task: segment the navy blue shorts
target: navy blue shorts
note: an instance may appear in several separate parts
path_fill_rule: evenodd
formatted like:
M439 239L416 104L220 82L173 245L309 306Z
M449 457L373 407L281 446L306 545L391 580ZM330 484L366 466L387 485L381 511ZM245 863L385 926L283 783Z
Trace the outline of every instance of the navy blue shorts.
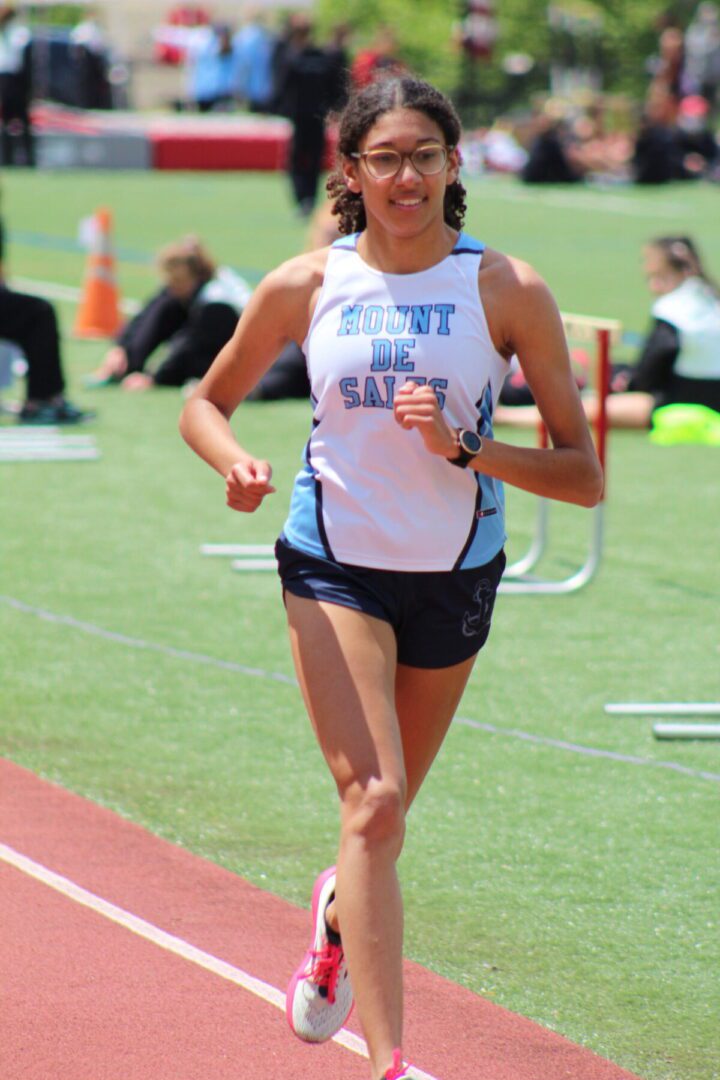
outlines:
M312 556L293 547L281 538L275 548L283 590L301 597L329 602L361 611L390 623L395 632L398 648L398 661L406 665L422 668L440 668L455 665L476 654L486 642L489 633L495 598L506 561L503 549L488 563L478 568L436 572L402 572L354 566Z

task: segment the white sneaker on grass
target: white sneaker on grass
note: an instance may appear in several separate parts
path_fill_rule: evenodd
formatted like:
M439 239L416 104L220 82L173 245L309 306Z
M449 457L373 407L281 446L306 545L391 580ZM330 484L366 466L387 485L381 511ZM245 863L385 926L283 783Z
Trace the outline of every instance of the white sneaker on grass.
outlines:
M325 1042L341 1029L351 1011L353 1004L352 990L340 937L326 925L326 912L335 895L335 867L331 867L319 875L313 888L312 911L314 934L312 944L289 983L286 996L286 1014L290 1027L297 1036L307 1042Z

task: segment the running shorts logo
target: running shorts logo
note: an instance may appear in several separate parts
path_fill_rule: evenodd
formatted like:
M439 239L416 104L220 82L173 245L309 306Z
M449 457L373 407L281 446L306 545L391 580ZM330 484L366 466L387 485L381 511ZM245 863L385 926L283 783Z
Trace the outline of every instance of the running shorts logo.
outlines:
M488 628L491 620L496 592L495 586L488 578L483 578L478 583L473 594L473 600L478 605L478 609L475 613L467 611L463 614L462 627L462 632L465 637L472 637L482 633Z

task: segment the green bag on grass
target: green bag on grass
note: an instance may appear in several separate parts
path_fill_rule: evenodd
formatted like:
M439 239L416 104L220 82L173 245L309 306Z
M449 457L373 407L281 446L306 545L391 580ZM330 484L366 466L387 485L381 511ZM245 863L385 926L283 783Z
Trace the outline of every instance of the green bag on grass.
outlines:
M657 445L698 444L720 446L720 413L706 406L695 404L672 404L655 409L652 415L652 427L650 433L650 440Z

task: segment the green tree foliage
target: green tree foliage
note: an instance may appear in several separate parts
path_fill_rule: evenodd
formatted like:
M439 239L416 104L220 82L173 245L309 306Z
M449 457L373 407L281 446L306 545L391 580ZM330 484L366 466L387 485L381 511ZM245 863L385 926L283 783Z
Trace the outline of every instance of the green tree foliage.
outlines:
M401 58L413 71L449 92L455 88L458 68L458 50L452 40L453 26L458 17L452 3L442 0L345 0L340 8L335 0L318 0L316 9L321 37L326 36L331 27L342 21L353 28L350 49L352 54L370 45L378 28L384 26L391 27L397 36Z
M656 0L549 0L495 0L499 33L492 62L476 62L471 78L477 97L500 101L511 80L503 69L503 61L511 54L526 54L533 58L534 68L524 83L525 92L548 88L550 67L565 55L600 66L604 91L627 94L641 100L648 82L648 60L657 53L658 35L664 18L686 27L697 5L696 0L670 0L665 4ZM460 0L344 0L341 18L353 28L352 52L369 45L378 26L389 25L397 34L400 54L410 68L452 94L469 78L469 68L454 37L465 5ZM337 0L317 0L316 10L322 35L339 21ZM551 27L548 17L549 5L568 17L565 22L573 27L570 41L568 28Z

